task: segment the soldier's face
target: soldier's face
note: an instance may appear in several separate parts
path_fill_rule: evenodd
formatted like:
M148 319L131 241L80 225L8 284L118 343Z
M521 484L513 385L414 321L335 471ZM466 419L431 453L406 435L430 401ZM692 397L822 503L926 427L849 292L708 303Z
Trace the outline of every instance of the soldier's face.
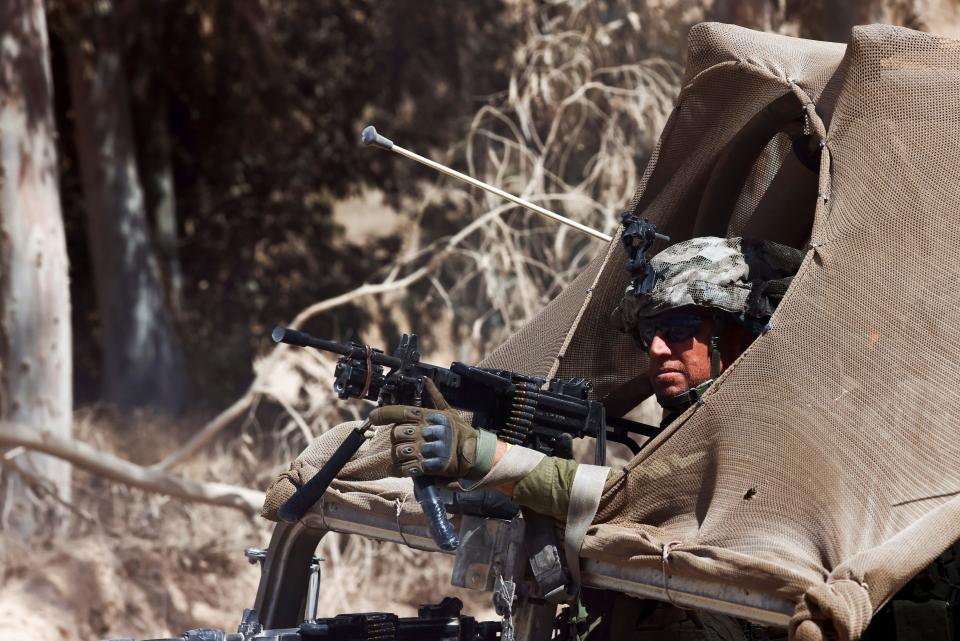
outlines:
M658 330L649 340L648 353L651 358L648 373L655 395L662 397L668 397L683 393L709 380L711 375L710 349L709 344L714 330L714 319L711 311L701 310L685 310L681 317L687 325L673 326L674 331L670 331L671 324L668 317L664 319L665 331ZM728 364L736 360L750 344L754 338L750 332L738 324L725 323L720 336L720 372L722 373ZM690 326L690 311L699 318L699 327Z
M713 328L713 318L709 313L701 313L700 318L700 327L692 336L679 340L670 340L666 332L657 332L650 341L648 352L650 357L649 374L650 381L657 396L668 397L683 393L710 379L711 374L710 351L709 344Z

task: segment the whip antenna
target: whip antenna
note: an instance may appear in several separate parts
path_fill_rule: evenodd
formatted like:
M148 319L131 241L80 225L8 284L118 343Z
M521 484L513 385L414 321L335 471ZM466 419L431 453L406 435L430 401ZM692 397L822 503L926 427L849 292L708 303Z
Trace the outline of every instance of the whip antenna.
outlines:
M361 139L364 145L371 145L394 152L427 166L435 170L460 180L491 193L557 222L567 225L581 232L609 243L612 239L611 236L539 206L472 177L457 171L396 145L389 139L379 134L373 126L368 126L361 132Z

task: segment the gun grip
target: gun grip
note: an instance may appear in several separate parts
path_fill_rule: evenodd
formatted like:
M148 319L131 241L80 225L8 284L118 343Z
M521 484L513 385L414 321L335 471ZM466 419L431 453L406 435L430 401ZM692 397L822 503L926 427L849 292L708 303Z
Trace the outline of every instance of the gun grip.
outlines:
M434 541L441 550L448 551L455 550L459 545L459 539L447 515L445 507L433 478L426 476L421 476L414 479L415 495L426 517L429 531Z

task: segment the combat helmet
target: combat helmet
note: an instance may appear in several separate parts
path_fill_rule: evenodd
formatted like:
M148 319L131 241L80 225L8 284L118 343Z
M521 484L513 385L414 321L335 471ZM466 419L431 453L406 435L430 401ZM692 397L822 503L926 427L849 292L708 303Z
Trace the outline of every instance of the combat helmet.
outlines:
M614 322L621 330L637 338L659 315L682 308L695 307L715 310L714 327L710 342L711 376L709 380L677 396L657 399L669 411L681 411L700 398L720 373L719 337L723 324L731 321L741 324L757 335L763 331L800 265L803 254L799 250L770 241L747 238L700 237L677 243L667 248L642 265L628 237L623 239L629 255L628 266L633 277L613 315Z

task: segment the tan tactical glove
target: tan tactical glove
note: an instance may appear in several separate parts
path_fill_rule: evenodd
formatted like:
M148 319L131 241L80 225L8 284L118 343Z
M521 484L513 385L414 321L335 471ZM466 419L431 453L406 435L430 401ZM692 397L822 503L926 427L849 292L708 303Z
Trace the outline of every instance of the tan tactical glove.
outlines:
M396 405L377 408L369 416L371 423L378 426L394 424L391 433L392 457L391 476L413 476L427 475L451 478L480 479L492 468L497 440L493 433L473 428L445 401L431 379L424 378L425 388L436 409Z

